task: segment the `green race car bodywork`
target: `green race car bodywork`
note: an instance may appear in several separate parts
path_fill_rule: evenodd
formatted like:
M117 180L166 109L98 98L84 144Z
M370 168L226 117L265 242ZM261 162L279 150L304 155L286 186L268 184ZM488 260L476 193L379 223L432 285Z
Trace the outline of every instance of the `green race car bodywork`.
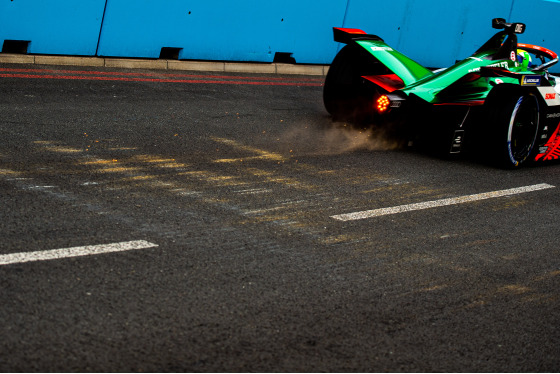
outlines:
M521 23L507 23L502 19L493 19L492 27L503 30L496 34L471 56L447 68L434 71L421 65L385 43L380 37L355 29L334 28L335 41L347 44L334 59L325 81L324 100L327 111L337 120L365 123L397 125L398 132L432 149L442 148L448 153L460 153L466 150L484 147L486 156L497 160L501 166L516 167L527 161L540 161L560 158L560 137L557 120L560 116L560 98L556 87L556 78L549 75L547 68L558 61L557 54L545 48L517 42L517 34L524 33L525 25ZM532 65L531 54L540 65Z
M518 74L532 76L536 73L519 66L510 59L494 61L487 58L493 53L489 52L478 53L458 63L451 67L436 73L420 65L411 59L380 41L360 41L356 43L365 49L386 66L390 66L397 76L402 79L404 86L402 92L409 94L414 94L431 103L439 103L438 95L443 91L465 76L465 72L472 73L479 72L482 67L495 67L509 70ZM467 84L475 92L465 95L464 100L485 99L499 78L495 77L487 80L476 80ZM520 79L512 77L501 77L502 83L518 84Z

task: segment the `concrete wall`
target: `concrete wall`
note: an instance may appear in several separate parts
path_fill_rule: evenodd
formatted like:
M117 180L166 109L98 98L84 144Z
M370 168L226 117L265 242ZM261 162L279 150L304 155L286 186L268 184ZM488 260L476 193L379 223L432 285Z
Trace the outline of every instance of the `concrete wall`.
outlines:
M329 64L340 46L332 41L332 26L339 26L359 28L382 37L391 45L426 66L433 67L447 66L471 54L494 33L490 22L493 17L527 23L527 32L519 37L520 42L533 43L560 52L560 34L555 31L555 20L560 12L560 0L394 0L390 1L370 0L284 0L277 2L257 0L32 0L0 0L0 44L5 40L27 41L29 54L56 54L65 55L158 58L162 48L173 48L179 59L272 62L277 52L294 58L297 63L318 64Z

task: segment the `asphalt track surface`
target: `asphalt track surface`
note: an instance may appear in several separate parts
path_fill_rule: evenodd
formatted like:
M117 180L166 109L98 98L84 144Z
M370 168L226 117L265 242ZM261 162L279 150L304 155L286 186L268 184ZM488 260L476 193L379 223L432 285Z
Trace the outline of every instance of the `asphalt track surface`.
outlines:
M560 165L529 167L514 171L501 170L466 159L444 160L397 147L378 134L332 122L322 107L322 80L316 77L165 72L12 65L0 65L0 371L180 371L203 372L381 371L560 372L560 218Z

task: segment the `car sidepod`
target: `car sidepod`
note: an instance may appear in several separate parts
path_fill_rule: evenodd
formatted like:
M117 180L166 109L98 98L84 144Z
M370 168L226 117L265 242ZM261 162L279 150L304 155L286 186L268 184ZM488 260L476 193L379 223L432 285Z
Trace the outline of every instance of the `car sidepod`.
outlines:
M523 165L535 161L558 159L558 125L560 121L560 98L552 86L546 85L541 86L536 83L532 85L523 84L524 79L520 78L521 84L500 84L493 88L484 102L483 110L476 120L472 122L471 137L471 145L478 157L487 162L506 168L517 168Z
M534 157L534 161L548 161L560 159L560 94L552 87L538 87L537 89L541 103L541 127L537 138L536 151Z

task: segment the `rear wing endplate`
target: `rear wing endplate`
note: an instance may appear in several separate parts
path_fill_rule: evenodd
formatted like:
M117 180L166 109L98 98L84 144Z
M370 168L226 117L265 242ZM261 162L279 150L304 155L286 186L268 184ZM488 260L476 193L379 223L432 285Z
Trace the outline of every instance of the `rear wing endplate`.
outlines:
M358 29L346 28L341 28L333 27L334 40L341 43L348 44L354 41L359 40L368 40L383 41L383 39L378 36L374 35L368 34L362 30Z

